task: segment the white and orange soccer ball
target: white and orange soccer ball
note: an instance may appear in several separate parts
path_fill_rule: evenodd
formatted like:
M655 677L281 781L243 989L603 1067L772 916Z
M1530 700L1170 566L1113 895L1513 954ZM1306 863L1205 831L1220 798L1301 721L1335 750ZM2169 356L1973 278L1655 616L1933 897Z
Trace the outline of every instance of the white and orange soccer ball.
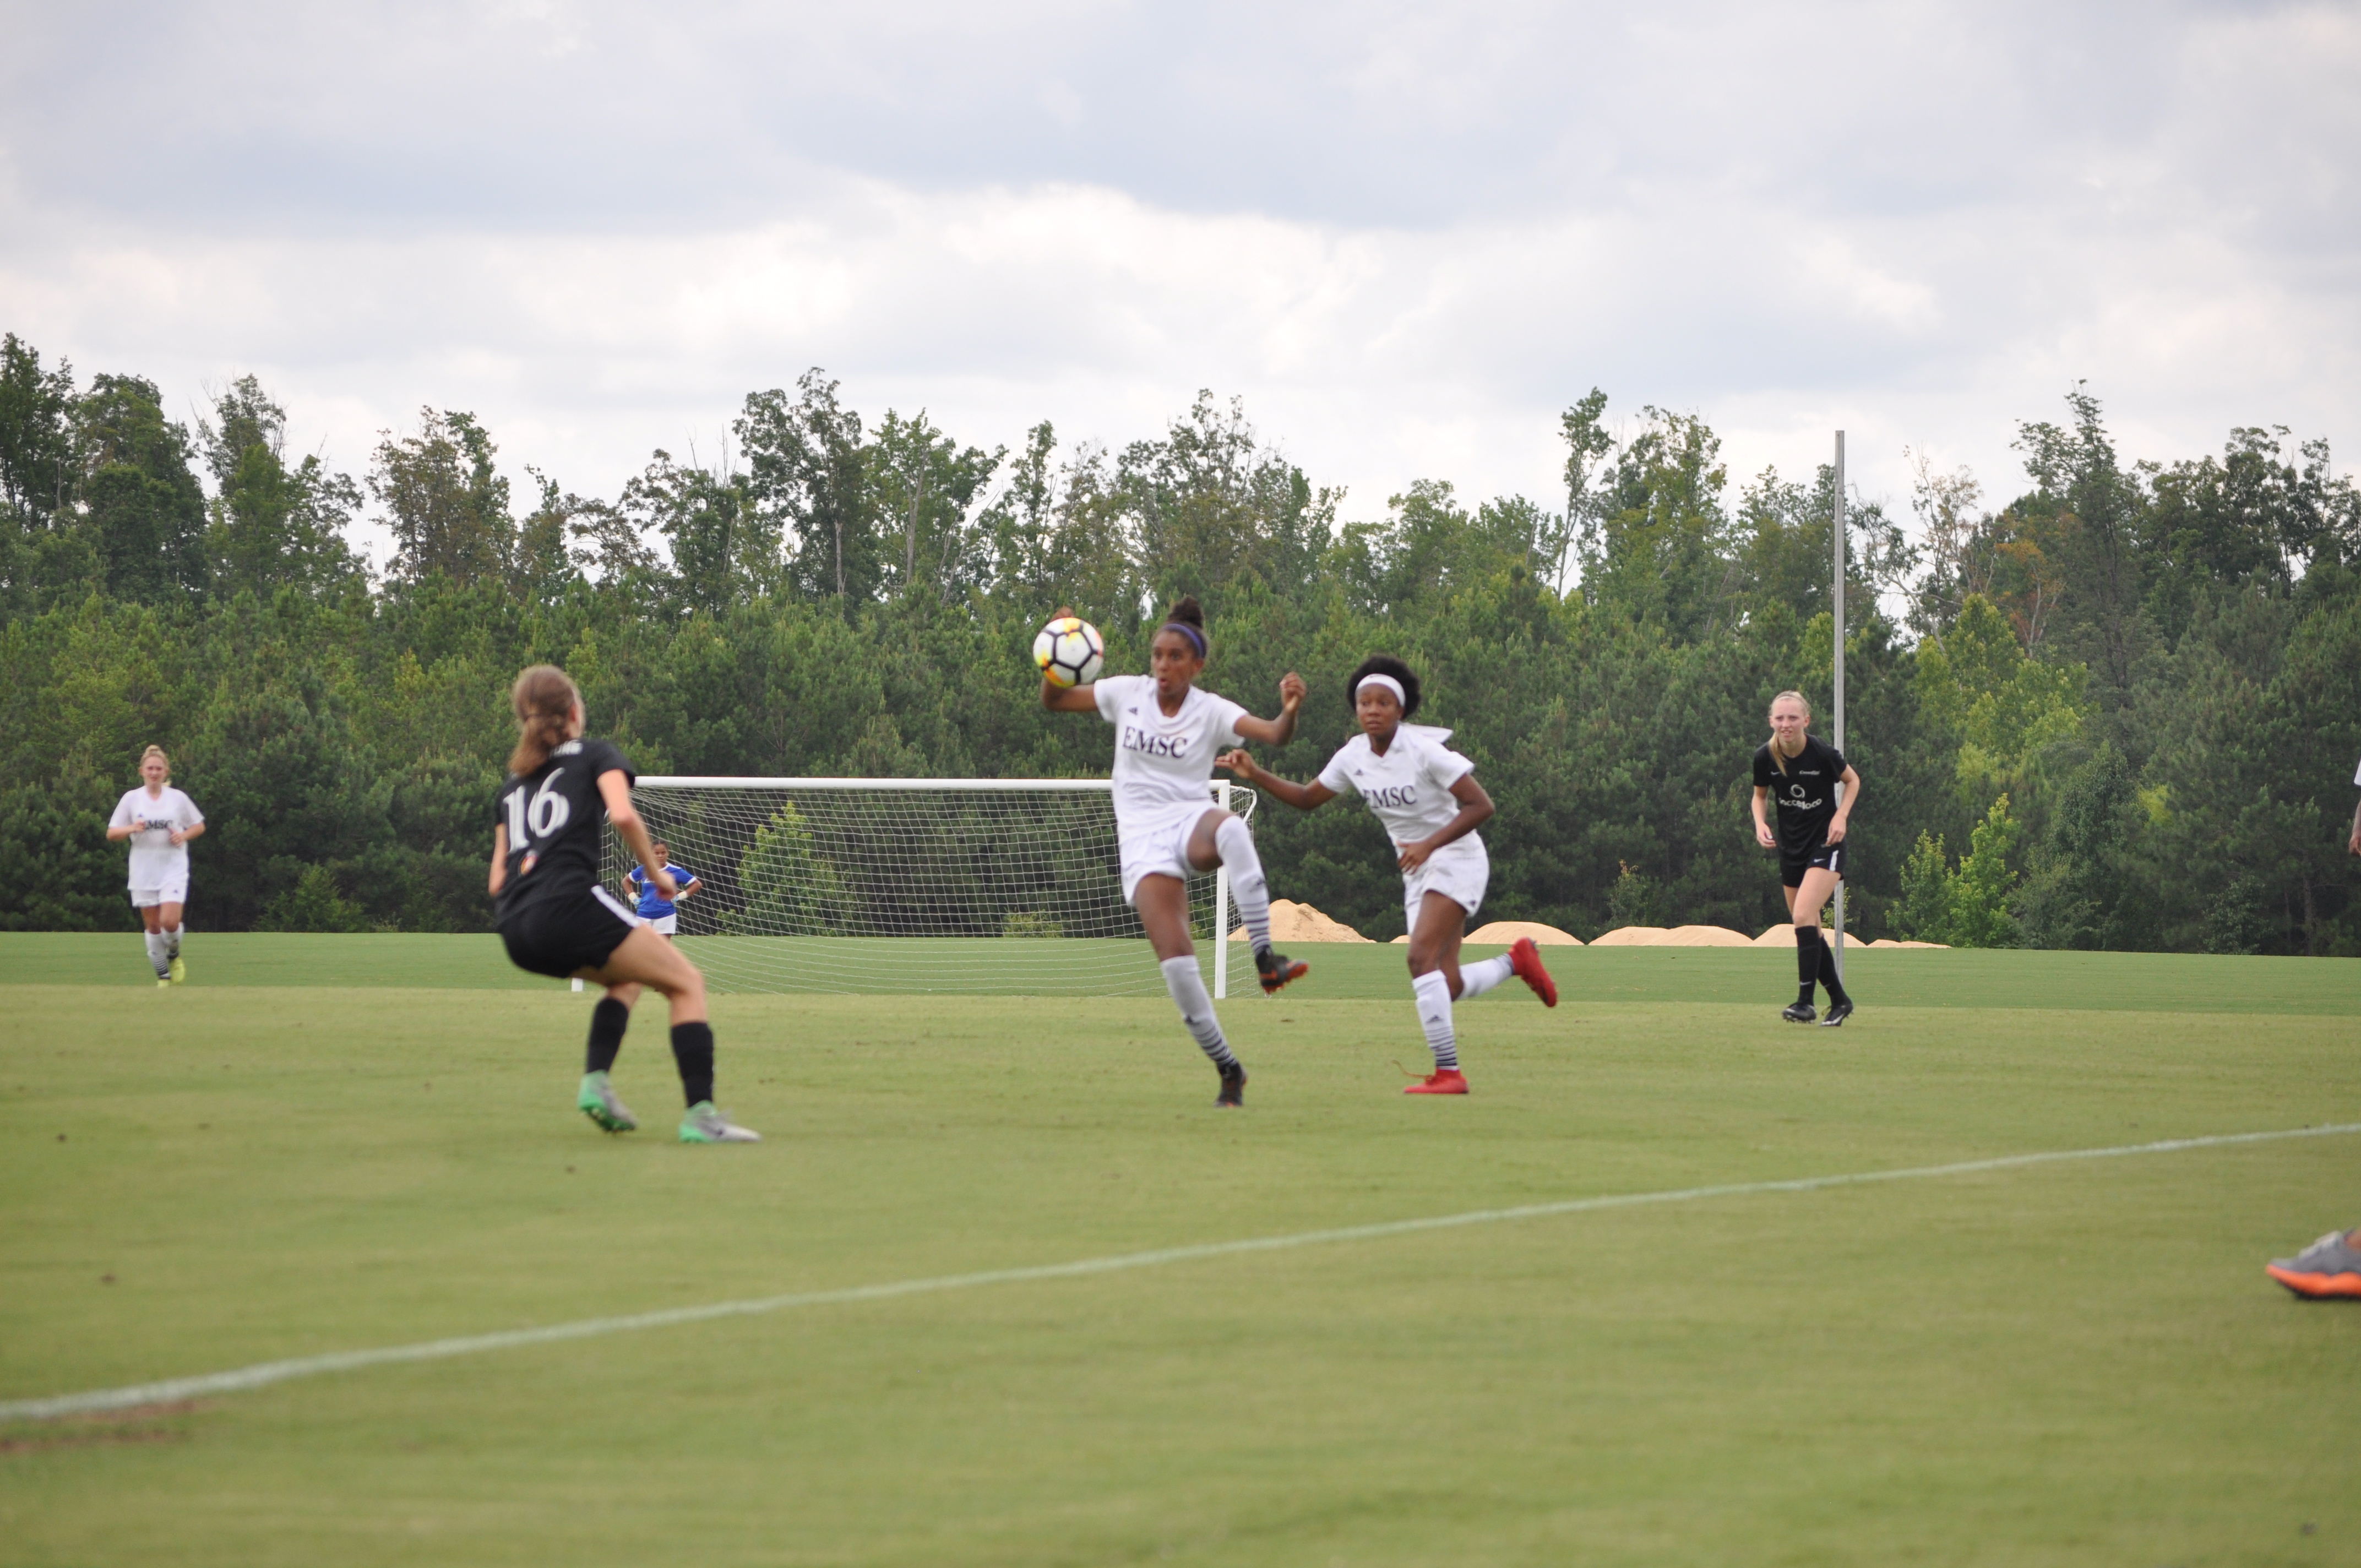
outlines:
M1081 619L1069 615L1051 620L1037 635L1033 648L1034 661L1051 685L1068 687L1094 682L1104 663L1104 640L1097 629Z

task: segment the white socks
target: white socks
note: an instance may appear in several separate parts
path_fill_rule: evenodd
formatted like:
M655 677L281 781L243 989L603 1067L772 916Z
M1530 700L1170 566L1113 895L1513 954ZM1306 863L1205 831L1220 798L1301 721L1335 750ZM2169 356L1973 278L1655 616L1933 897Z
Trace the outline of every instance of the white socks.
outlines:
M1268 889L1250 830L1244 819L1229 815L1219 824L1213 839L1221 861L1228 869L1230 894L1236 903L1253 950L1258 954L1270 948Z
M1191 956L1164 960L1159 964L1170 992L1187 1027L1207 1057L1224 1070L1236 1067L1236 1059L1227 1046L1195 958Z
M165 936L159 932L145 932L143 936L145 947L152 967L159 978L169 978L169 956Z
M1513 972L1509 956L1502 955L1464 966L1461 970L1462 985L1461 999L1470 999L1499 985L1510 977Z
M179 956L182 938L184 934L184 925L179 926L163 934L167 956L174 959Z
M1459 1070L1448 977L1438 969L1412 978L1418 1013L1438 1071Z

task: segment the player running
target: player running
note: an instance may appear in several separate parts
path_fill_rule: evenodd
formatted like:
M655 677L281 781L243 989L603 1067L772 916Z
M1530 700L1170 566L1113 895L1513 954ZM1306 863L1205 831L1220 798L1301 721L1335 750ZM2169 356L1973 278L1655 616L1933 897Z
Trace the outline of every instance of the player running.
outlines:
M1452 1003L1489 991L1513 974L1524 980L1547 1007L1556 1005L1556 989L1532 939L1520 938L1508 953L1465 966L1458 961L1467 919L1480 905L1488 883L1488 857L1477 828L1495 814L1494 804L1472 774L1473 762L1445 746L1451 730L1404 722L1421 705L1420 678L1400 660L1375 654L1356 670L1347 686L1362 732L1339 749L1312 784L1296 784L1263 770L1243 749L1229 752L1217 764L1291 806L1309 812L1348 792L1357 794L1387 829L1401 872L1410 942L1409 966L1417 1008L1434 1061L1434 1073L1403 1090L1408 1094L1465 1095L1469 1091L1457 1055Z
M603 824L611 822L652 884L670 897L679 893L630 801L634 772L612 742L584 738L586 718L579 692L564 672L544 663L522 672L511 693L521 734L495 808L495 842L489 880L499 929L512 962L533 973L597 981L608 990L593 1012L578 1108L609 1133L632 1130L638 1123L609 1086L609 1074L643 986L665 995L671 1014L671 1043L688 1104L677 1135L684 1144L759 1143L758 1134L733 1124L713 1104L714 1047L702 975L681 951L652 930L597 881Z
M203 815L187 794L170 784L170 761L160 747L149 745L139 763L143 784L122 795L105 829L107 840L131 839L128 883L131 902L142 918L146 951L161 988L186 981L186 965L182 956L183 914L191 875L187 843L206 831Z
M684 901L701 889L701 880L688 868L670 862L668 846L661 840L652 842L655 868L668 871L677 886L674 898L666 898L650 876L642 875L636 867L626 872L627 891L637 899L637 914L657 935L670 939L677 933L677 900Z
M1186 884L1189 874L1225 865L1266 993L1274 992L1309 970L1271 949L1268 883L1246 820L1209 804L1208 785L1218 751L1245 739L1281 746L1292 736L1305 687L1292 671L1279 683L1283 711L1276 719L1259 719L1236 704L1194 686L1209 652L1202 609L1192 595L1174 604L1151 641L1151 675L1104 677L1093 684L1060 687L1044 679L1041 702L1056 712L1097 712L1117 729L1113 777L1124 895L1137 911L1185 1025L1221 1075L1216 1106L1239 1107L1247 1074L1227 1045L1199 969L1188 913Z
M1803 1025L1815 1021L1815 981L1826 987L1830 1003L1821 1026L1840 1026L1854 1010L1820 929L1819 916L1843 877L1849 817L1859 800L1860 775L1836 750L1806 733L1811 711L1803 696L1793 690L1778 694L1769 712L1773 735L1753 756L1752 815L1759 845L1778 850L1784 893L1795 924L1799 981L1798 1000L1783 1010L1782 1018ZM1766 816L1766 803L1775 798L1779 813L1775 831ZM1835 786L1841 784L1843 799L1838 804Z

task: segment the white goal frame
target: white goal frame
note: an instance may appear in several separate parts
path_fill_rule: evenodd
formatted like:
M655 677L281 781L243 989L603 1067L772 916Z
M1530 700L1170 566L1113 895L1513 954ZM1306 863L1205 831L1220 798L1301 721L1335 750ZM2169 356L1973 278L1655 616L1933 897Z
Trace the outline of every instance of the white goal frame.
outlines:
M1113 780L1102 778L1032 779L944 778L855 778L851 777L652 774L638 778L634 791L676 792L707 790L753 793L984 794L1090 795L1107 799L1111 810ZM1213 937L1211 988L1216 999L1228 996L1229 937L1235 924L1226 866L1213 872L1213 908L1209 927ZM1208 782L1208 806L1252 817L1258 792L1219 778ZM610 828L606 837L606 872L618 882L634 862ZM666 838L662 823L650 821L651 837ZM694 870L699 869L693 860L680 856Z

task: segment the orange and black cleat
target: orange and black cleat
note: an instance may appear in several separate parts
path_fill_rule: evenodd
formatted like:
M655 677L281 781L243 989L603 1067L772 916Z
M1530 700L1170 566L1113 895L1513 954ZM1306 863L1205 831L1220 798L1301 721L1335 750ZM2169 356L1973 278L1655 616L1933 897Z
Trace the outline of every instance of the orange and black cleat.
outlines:
M1217 1109L1243 1108L1243 1091L1248 1077L1242 1065L1234 1061L1220 1070L1220 1088L1215 1103Z
M1466 1095L1469 1091L1468 1084L1461 1069L1438 1069L1422 1080L1406 1086L1402 1092L1412 1095Z
M1512 972L1526 982L1545 1006L1554 1008L1559 995L1554 982L1543 965L1536 945L1531 938L1521 938L1511 947L1508 955Z
M2361 1249L2354 1245L2354 1233L2331 1232L2296 1257L2275 1260L2266 1266L2268 1275L2298 1296L2314 1299L2361 1299Z
M1288 984L1308 973L1308 963L1290 959L1268 948L1256 953L1256 965L1262 988L1267 994L1274 994Z

